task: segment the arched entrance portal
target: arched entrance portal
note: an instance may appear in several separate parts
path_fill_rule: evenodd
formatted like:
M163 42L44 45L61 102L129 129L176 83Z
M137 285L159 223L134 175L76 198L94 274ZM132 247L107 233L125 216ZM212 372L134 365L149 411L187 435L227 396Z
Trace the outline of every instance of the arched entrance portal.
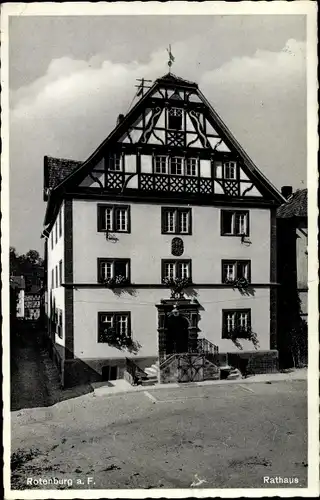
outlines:
M163 299L160 304L156 305L158 312L158 331L159 359L160 363L169 356L176 353L192 353L197 352L197 347L199 312L200 303L187 299Z
M187 353L189 350L189 323L187 319L180 314L176 316L169 313L166 318L166 355L177 353Z

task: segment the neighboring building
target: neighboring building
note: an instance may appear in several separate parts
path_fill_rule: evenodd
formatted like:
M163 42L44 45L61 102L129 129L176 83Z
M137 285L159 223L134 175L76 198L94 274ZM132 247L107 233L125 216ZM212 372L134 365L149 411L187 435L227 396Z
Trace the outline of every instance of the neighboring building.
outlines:
M307 207L307 189L298 190L293 194L291 186L284 186L281 193L288 200L278 208L277 215L278 255L278 281L280 285L278 297L278 327L280 334L278 346L282 355L284 365L290 364L292 356L288 349L290 342L290 333L300 322L300 318L307 321L308 317L308 230Z
M301 316L307 321L308 309L308 230L307 207L307 189L299 190L292 194L292 186L285 186L282 190L282 194L287 198L287 202L280 206L277 212L278 224L278 239L279 243L278 247L279 263L278 271L279 282L281 283L287 278L289 273L292 277L292 283L298 292L301 304Z
M47 203L45 219L49 330L55 357L61 371L62 382L65 386L90 380L122 377L129 358L143 369L160 359L160 370L174 358L173 353L200 352L218 348L220 353L256 358L256 371L268 371L277 369L276 330L277 278L276 263L276 210L285 200L253 163L200 91L197 84L168 74L158 79L126 116L120 115L116 127L91 156L83 162L44 157L44 199ZM113 347L106 339L106 332L125 340L131 337L136 344L135 353ZM165 278L173 281L176 287L182 279L186 287L185 299L170 298L170 290L162 283ZM244 350L240 350L229 337L237 331ZM251 330L256 333L259 346L256 352L249 338Z
M19 318L24 318L25 316L25 280L23 276L11 276L10 279L10 287L14 290L15 290L18 296L16 311L16 317Z
M42 293L42 289L37 286L31 286L30 290L25 293L25 319L32 320L38 320L40 317L41 299Z

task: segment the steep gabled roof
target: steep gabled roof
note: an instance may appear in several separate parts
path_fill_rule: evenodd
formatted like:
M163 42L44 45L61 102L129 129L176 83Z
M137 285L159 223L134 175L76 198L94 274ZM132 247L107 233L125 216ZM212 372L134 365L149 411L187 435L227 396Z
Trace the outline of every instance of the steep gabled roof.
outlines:
M111 142L119 140L126 131L146 106L149 98L162 86L168 86L175 85L183 89L189 89L198 96L199 100L206 106L211 117L215 122L217 130L225 142L233 147L236 152L241 156L247 169L255 179L263 185L265 190L269 192L273 200L277 203L282 203L286 200L281 194L263 174L249 157L237 141L228 128L198 88L197 84L181 78L171 73L169 73L157 79L151 87L114 128L109 135L91 155L84 162L78 161L45 157L48 165L46 182L51 189L52 194L57 193L62 186L66 188L70 184L75 180L88 172L92 166L102 158L105 150ZM49 212L47 205L47 215Z
M44 160L45 178L45 189L47 188L52 189L58 186L71 173L84 162L67 159L57 158L45 156Z
M156 83L173 83L184 86L198 88L198 87L197 83L186 80L171 73L167 73L167 74L161 77L156 80Z
M281 218L302 217L307 217L307 188L302 190L298 190L288 199L286 203L282 204L277 211L277 217Z

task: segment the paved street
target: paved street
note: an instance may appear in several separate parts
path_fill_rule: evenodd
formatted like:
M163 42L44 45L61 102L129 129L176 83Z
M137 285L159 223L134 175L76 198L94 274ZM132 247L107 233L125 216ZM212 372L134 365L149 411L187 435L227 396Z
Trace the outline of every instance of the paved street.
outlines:
M281 382L187 387L153 390L106 397L90 393L77 398L63 401L49 408L37 408L12 413L13 488L107 488L189 488L192 484L207 488L275 487L275 485L262 483L264 476L298 478L299 483L285 487L306 487L307 475L307 387L304 381ZM27 483L28 478L47 480L53 478L64 480L64 485L40 485Z
M11 408L13 411L25 408L30 408L46 406L49 402L48 387L45 367L40 352L40 347L36 331L28 330L24 329L19 336L17 335L13 344L11 364Z

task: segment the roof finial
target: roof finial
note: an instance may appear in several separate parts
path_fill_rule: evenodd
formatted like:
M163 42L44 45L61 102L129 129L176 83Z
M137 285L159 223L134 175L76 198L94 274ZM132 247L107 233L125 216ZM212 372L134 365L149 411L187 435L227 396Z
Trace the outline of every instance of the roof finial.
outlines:
M169 57L168 64L167 62L169 69L169 74L171 71L171 67L173 63L175 60L175 59L171 51L171 44L169 44L169 48L167 48L167 50Z

